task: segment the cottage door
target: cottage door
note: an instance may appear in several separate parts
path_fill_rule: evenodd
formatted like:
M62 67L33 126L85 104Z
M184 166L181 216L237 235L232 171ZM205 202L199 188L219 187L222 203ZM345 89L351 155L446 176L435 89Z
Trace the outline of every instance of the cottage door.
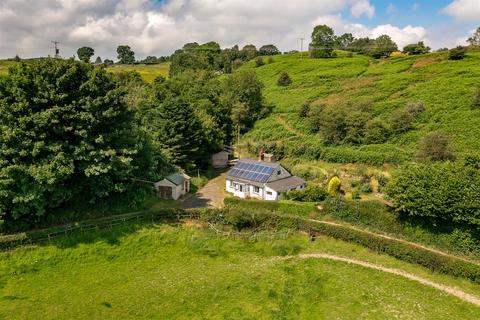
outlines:
M172 199L172 188L167 186L160 186L159 189L159 197L165 199Z

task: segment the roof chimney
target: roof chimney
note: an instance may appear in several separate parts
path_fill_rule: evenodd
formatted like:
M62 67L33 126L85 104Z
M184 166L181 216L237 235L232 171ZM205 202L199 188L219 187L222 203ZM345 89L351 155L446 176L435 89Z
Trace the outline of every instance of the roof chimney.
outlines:
M274 163L276 162L276 158L274 154L272 154L264 153L263 156L264 161L263 159L263 161L267 162Z

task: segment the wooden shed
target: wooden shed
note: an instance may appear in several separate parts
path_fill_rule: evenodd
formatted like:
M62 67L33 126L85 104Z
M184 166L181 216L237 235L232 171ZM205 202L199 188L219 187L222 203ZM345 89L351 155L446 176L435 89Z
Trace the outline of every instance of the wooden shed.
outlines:
M218 169L223 169L227 167L228 165L229 157L230 153L226 151L222 151L212 155L212 164L213 168Z
M164 179L154 184L154 186L156 189L159 197L165 199L170 199L177 200L181 197L188 193L190 190L191 177L183 173L173 173Z

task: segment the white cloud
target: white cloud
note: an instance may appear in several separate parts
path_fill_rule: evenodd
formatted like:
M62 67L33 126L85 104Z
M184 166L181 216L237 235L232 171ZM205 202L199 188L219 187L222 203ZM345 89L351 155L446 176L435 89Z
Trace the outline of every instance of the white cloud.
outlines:
M370 18L374 18L373 17L375 13L375 8L373 5L372 6L368 0L356 0L358 1L353 1L352 8L351 6L351 11L352 15L358 18L359 17L363 15L365 15Z
M480 4L479 0L455 0L441 10L444 13L452 16L456 19L460 21L479 21L480 17Z
M137 58L149 55L168 55L187 42L195 41L200 42L217 41L224 46L243 45L250 43L257 45L274 43L283 51L298 49L300 45L300 37L309 38L314 26L318 24L326 24L332 26L337 33L350 32L357 36L375 37L384 33L388 34L401 46L408 43L426 39L426 32L423 27L383 25L371 28L342 19L342 12L351 11L353 16L362 16L373 17L376 9L366 0L308 0L282 1L280 6L277 0L240 1L236 0L169 0L161 4L146 0L0 0L0 57L11 57L18 53L22 57L40 56L53 53L52 40L60 40L61 55L68 56L76 55L76 49L84 45L92 46L102 58L115 58L116 47L121 44L129 44L137 54Z

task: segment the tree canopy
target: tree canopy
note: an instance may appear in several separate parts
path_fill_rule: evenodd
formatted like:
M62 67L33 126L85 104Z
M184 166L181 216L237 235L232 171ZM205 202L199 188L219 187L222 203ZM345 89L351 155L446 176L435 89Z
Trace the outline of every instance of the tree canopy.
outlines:
M90 47L82 47L77 50L77 55L79 59L80 60L88 63L89 61L90 63L90 59L94 54L94 49Z
M0 175L0 211L6 220L19 219L33 222L47 217L55 209L67 203L82 201L92 204L113 194L126 193L132 188L131 178L152 174L154 170L147 154L143 153L147 144L139 135L133 120L133 115L124 102L124 91L105 70L70 60L46 59L37 62L21 63L13 67L8 75L0 80ZM140 153L144 154L141 160L136 156Z
M328 58L334 56L335 36L333 29L325 25L320 25L315 27L313 31L311 36L310 53L313 58Z
M404 47L402 52L410 55L415 55L429 53L430 51L430 49L427 45L426 47L423 41L421 41L415 44L410 44Z
M135 54L128 45L121 45L117 47L117 57L119 61L119 63L124 64L134 64L135 62Z
M267 56L276 55L280 54L280 52L276 46L272 44L268 45L265 45L260 48L258 52L260 54L258 55Z

